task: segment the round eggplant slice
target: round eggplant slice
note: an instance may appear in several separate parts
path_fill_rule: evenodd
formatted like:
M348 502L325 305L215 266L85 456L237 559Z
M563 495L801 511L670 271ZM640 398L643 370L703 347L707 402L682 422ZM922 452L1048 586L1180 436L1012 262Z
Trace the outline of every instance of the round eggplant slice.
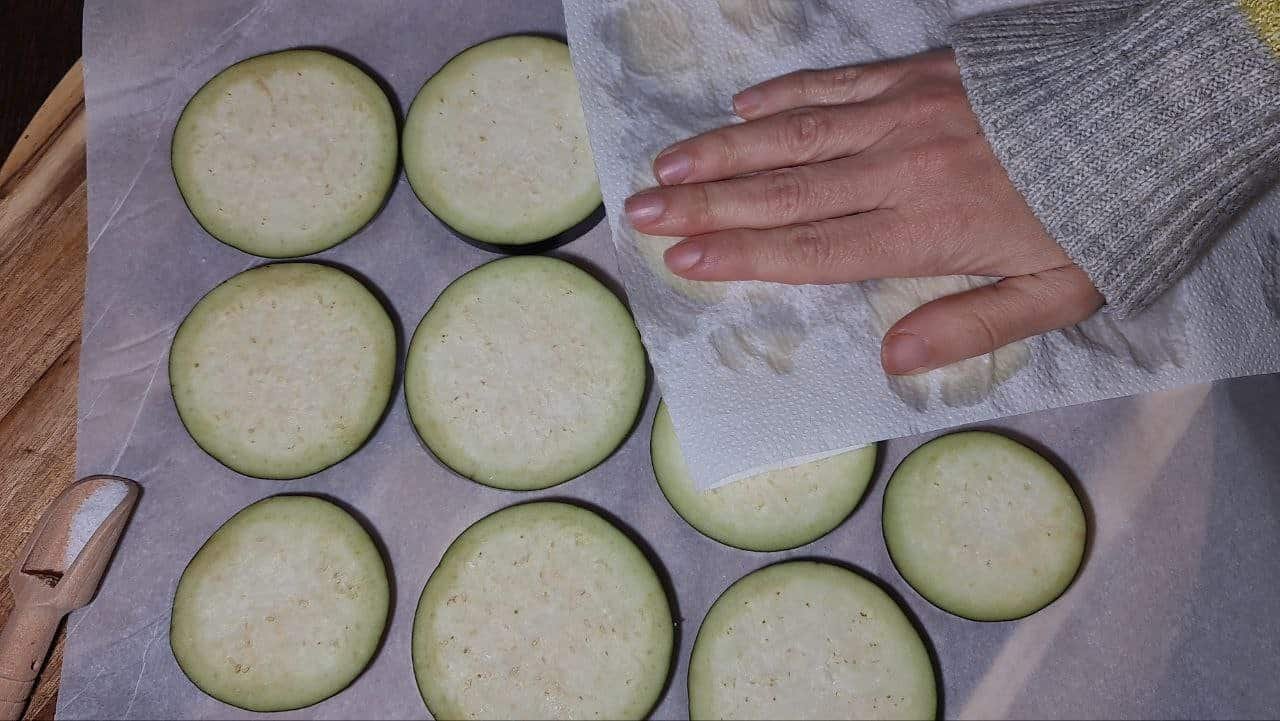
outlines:
M516 253L538 252L569 241L593 227L603 216L603 206L568 48L564 43L541 36L508 36L473 46L453 58L424 84L409 108L403 134L403 152L406 175L416 195L433 214L461 238L490 251Z
M372 78L352 64L327 52L295 49L249 58L220 72L196 93L180 115L172 140L171 161L178 188L197 222L216 239L250 254L271 258L297 257L322 251L350 237L374 217L390 191L395 176L398 146L395 115L386 94Z
M316 473L353 453L371 435L391 398L396 362L396 341L393 323L378 299L359 281L334 267L308 263L283 263L256 268L232 277L202 297L179 327L170 351L169 381L180 418L195 442L221 463L242 474L261 478L292 479Z
M415 617L412 642L414 671L423 698L434 718L641 719L653 708L665 684L673 654L674 632L670 606L662 584L643 552L617 528L591 511L564 503L537 502L504 509L474 524L454 540L424 588Z
M898 466L887 485L883 505L883 531L890 556L903 578L927 600L952 614L978 621L1002 621L1024 617L1046 606L1066 590L1082 563L1088 527L1080 500L1062 474L1039 454L1002 435L972 430L939 437L917 448Z
M621 444L639 416L646 378L646 360L639 334L627 309L611 291L586 272L565 261L540 255L498 259L464 274L445 289L421 321L409 346L404 387L411 419L424 442L441 461L465 477L493 487L511 490L542 489L570 479L599 464Z
M385 564L369 533L349 514L329 501L307 496L278 496L249 505L221 526L196 553L179 580L174 600L170 631L171 648L181 669L198 688L222 702L251 711L284 711L310 706L345 689L369 664L383 635L390 606L389 585Z

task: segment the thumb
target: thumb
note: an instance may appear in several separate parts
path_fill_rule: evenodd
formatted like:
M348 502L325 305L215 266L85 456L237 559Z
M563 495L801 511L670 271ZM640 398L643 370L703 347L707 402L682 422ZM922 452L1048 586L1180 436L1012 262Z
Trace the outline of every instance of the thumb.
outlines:
M920 373L986 353L1018 340L1083 321L1103 306L1103 299L1084 273L1077 266L1067 266L1035 274L1006 278L995 283L938 299L921 306L898 321L887 333L882 344L882 364L887 374L898 375Z

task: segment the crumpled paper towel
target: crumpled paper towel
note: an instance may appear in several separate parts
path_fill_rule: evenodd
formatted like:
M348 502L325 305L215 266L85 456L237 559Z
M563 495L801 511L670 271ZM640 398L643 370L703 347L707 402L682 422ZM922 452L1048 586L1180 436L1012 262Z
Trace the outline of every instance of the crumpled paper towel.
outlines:
M565 0L567 32L625 288L694 480L704 490L766 470L819 458L880 440L1022 413L1211 380L1280 370L1280 300L1277 296L1280 193L1273 193L1252 209L1181 284L1141 317L1120 323L1104 313L1068 331L1051 333L945 370L909 379L887 379L879 364L879 341L885 329L922 300L963 289L983 280L970 278L795 287L761 283L696 283L675 278L662 267L662 251L677 240L641 235L628 226L621 208L627 195L654 184L650 169L652 156L674 141L733 122L730 97L742 88L792 70L847 65L906 55L946 45L946 26L956 17L1019 4L1008 0L834 0Z

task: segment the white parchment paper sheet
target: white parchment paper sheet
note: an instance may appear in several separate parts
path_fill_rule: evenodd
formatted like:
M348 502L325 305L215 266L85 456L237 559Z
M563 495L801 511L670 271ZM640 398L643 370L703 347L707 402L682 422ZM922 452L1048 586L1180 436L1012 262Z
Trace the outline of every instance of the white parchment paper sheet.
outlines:
M895 394L879 363L881 328L875 318L875 285L788 286L734 283L716 300L690 299L687 285L667 283L656 252L646 259L621 211L624 197L655 183L649 170L652 157L670 143L732 122L731 94L754 83L798 69L831 67L902 56L944 45L952 10L941 0L565 0L569 34L605 202L619 251L619 266L692 475L704 489L757 472L887 439L993 418L1228 377L1280 371L1280 298L1274 285L1280 253L1280 189L1265 198L1159 306L1131 321L1116 323L1100 314L1070 333L1054 332L1029 341L1031 363L984 398L947 402L939 371L904 383L934 379L922 410ZM957 16L1016 4L1009 0L968 0L954 3Z
M1280 478L1279 378L1267 376L1009 418L995 424L1051 449L1078 482L1091 510L1095 531L1083 573L1070 591L1048 610L1017 623L977 625L933 609L901 581L886 557L879 529L880 499L889 472L923 437L889 441L870 493L851 519L829 536L794 553L754 554L726 548L698 535L670 510L651 477L647 433L656 401L652 394L636 431L617 454L589 474L544 493L496 492L459 478L434 461L413 435L400 395L370 444L348 460L305 480L283 483L242 478L204 455L182 430L169 395L165 362L172 333L197 297L226 277L261 262L209 239L184 209L168 167L168 138L184 102L211 74L248 55L291 46L328 45L361 60L388 82L402 111L424 78L460 49L491 36L518 31L559 31L563 22L556 2L442 1L153 2L92 0L86 5L86 88L89 114L90 256L80 383L78 468L81 473L115 472L140 481L145 492L95 603L71 617L58 710L60 718L255 718L206 697L183 677L169 650L167 634L171 596L184 565L213 530L247 503L281 492L327 493L354 508L382 542L395 580L395 605L385 643L370 669L345 692L317 706L272 718L422 718L427 715L412 678L408 637L419 591L449 542L468 525L491 511L534 497L575 499L602 507L642 539L668 577L680 627L678 662L655 718L686 717L685 665L698 624L717 595L741 574L780 559L805 556L838 559L876 577L906 603L935 648L947 717L1263 717L1280 715L1275 669L1280 659L1280 573ZM452 238L420 206L402 181L382 214L358 236L321 257L356 269L383 293L406 335L449 280L492 257ZM611 273L617 264L604 224L561 251Z

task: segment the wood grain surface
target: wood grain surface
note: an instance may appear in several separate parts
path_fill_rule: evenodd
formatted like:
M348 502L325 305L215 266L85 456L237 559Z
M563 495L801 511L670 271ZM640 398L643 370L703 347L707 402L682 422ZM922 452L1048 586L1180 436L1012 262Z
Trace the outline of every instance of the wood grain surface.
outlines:
M76 394L86 259L87 229L85 123L82 65L77 62L49 96L0 169L0 338L4 348L0 356L0 572L0 625L8 618L13 602L7 578L16 553L54 497L75 480ZM28 719L53 719L56 700L64 634L62 630L25 714Z

